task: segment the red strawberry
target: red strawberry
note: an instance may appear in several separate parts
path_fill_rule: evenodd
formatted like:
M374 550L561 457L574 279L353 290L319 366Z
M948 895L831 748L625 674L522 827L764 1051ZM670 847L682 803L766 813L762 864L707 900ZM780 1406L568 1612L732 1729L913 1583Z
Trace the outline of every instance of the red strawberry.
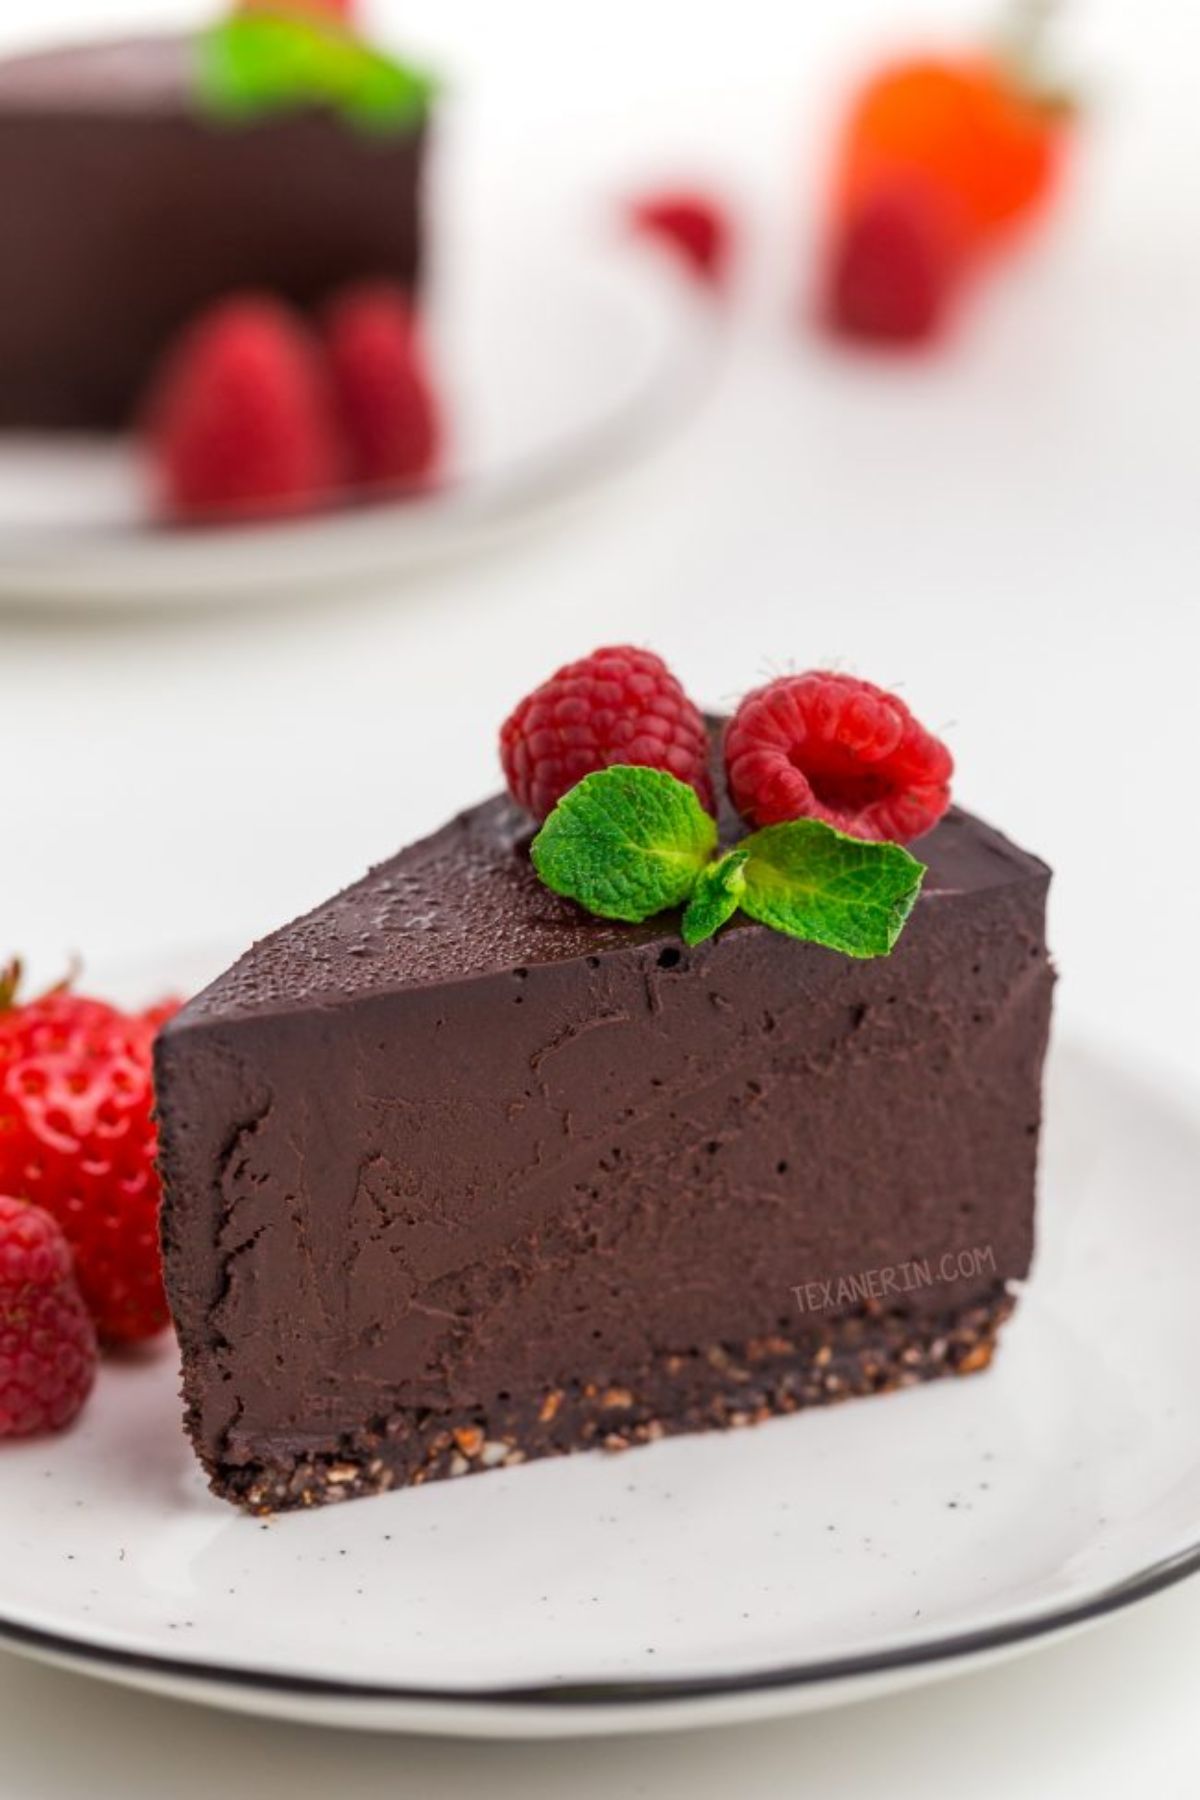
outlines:
M73 1275L70 1250L57 1223L43 1210L0 1193L0 1440L62 1429L76 1416L93 1386L97 1357L95 1330Z
M293 513L318 506L338 484L341 461L327 378L315 341L299 318L269 297L244 296L221 303L188 328L167 355L153 385L146 415L149 446L166 510L179 520L198 521Z
M945 199L929 183L907 177L881 185L859 200L838 222L830 249L825 310L829 326L842 336L879 342L914 343L929 339L942 328L964 272L964 248Z
M355 9L354 0L236 0L234 11L238 13L266 12L277 15L291 14L346 24L352 23Z
M160 1184L155 1165L156 1135L152 1119L151 1045L169 1008L162 1005L143 1015L129 1015L103 1002L62 989L17 1005L15 964L0 983L0 1192L37 1205L57 1220L73 1250L78 1282L103 1338L128 1341L152 1336L168 1322L158 1242Z
M727 282L732 252L732 229L727 213L717 201L699 192L669 190L644 196L634 202L630 210L630 219L635 230L662 242L700 282L719 288Z
M351 478L359 485L392 488L411 486L429 475L437 461L441 437L440 419L417 318L403 290L381 282L346 290L332 304L326 320L326 346L341 426L348 449Z

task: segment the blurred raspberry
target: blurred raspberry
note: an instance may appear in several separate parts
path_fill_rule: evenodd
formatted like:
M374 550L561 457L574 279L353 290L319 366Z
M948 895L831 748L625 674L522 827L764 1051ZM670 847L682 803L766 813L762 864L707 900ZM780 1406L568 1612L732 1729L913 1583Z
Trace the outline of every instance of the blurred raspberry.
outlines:
M644 196L634 201L630 209L630 221L636 231L663 243L700 282L715 288L724 288L730 275L733 245L733 230L727 210L716 199L696 191L666 191Z
M328 377L317 345L302 321L274 299L249 295L220 303L188 328L168 353L153 386L146 411L147 441L165 509L179 521L199 522L295 513L320 506L339 484L341 455L334 425Z
M347 290L335 300L327 315L325 339L339 419L349 457L349 477L359 485L394 488L415 484L428 475L437 462L442 431L418 320L404 291L383 282Z
M916 344L932 338L943 328L964 271L961 239L952 227L944 197L923 181L906 178L881 187L858 201L854 209L837 222L828 253L827 286L823 301L824 318L833 331L850 338L896 344Z

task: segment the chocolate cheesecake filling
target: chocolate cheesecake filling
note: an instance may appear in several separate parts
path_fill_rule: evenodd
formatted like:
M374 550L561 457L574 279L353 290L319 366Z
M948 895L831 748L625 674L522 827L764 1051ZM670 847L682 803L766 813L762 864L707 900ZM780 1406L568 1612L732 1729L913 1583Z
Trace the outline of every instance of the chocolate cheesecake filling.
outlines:
M861 963L743 921L689 950L669 917L630 927L589 917L539 884L526 856L530 822L503 798L478 806L253 950L170 1023L157 1049L167 1281L182 1348L189 1431L217 1492L258 1511L312 1503L599 1444L615 1448L677 1431L742 1424L802 1406L984 1367L1032 1255L1041 1076L1053 980L1043 932L1049 870L978 820L955 810L914 848L930 871L910 922L891 957Z

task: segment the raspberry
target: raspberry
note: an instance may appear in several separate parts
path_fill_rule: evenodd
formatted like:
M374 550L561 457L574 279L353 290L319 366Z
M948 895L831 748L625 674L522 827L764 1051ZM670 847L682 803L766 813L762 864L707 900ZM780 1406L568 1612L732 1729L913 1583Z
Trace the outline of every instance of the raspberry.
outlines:
M166 511L179 520L194 521L289 514L317 507L338 484L341 460L328 379L317 345L299 318L270 298L246 296L221 303L194 323L168 352L152 388L146 411L147 442Z
M645 196L632 203L629 220L636 231L661 241L701 283L718 288L724 286L728 276L732 250L732 231L727 213L716 201L700 193L688 191L666 191Z
M168 1322L157 1233L161 1191L155 1161L157 1141L152 1119L151 1047L155 1033L172 1008L164 1005L143 1015L127 1015L103 1002L60 990L23 1004L13 1004L15 970L0 982L0 1190L41 1207L57 1221L74 1252L76 1277L103 1338L126 1341L152 1336Z
M647 651L621 646L598 649L585 659L565 666L520 703L501 729L501 759L509 791L517 802L541 820L549 814L561 796L590 773L615 764L641 765L665 770L693 787L704 806L712 808L708 742L704 719L659 657Z
M326 322L326 346L342 431L348 448L351 479L362 485L385 488L411 485L430 473L437 460L441 435L440 420L416 317L403 291L384 283L347 290L333 303Z
M739 811L757 827L804 817L814 817L861 839L906 842L929 830L947 809L953 764L949 751L915 720L899 698L865 681L839 674L811 672L781 678L746 696L726 730L725 757L731 795Z
M949 202L927 183L911 178L888 182L858 202L837 224L830 250L824 313L831 329L846 337L895 343L916 343L934 336L942 326L964 268L960 239L951 224Z
M93 1384L97 1359L96 1333L74 1278L69 1247L57 1224L41 1209L0 1194L0 1440L61 1429L77 1415Z

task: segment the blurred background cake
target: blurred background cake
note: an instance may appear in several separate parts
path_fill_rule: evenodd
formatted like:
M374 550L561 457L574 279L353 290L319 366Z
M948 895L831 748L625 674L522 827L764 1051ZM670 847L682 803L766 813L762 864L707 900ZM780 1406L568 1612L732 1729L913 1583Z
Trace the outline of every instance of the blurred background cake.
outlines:
M194 34L87 43L17 56L0 63L0 215L5 239L0 271L0 427L116 429L130 422L156 359L178 330L210 303L236 290L262 289L307 310L350 281L383 278L411 293L420 279L421 183L432 89L427 77L367 46L332 4L281 2L280 10L247 8Z

